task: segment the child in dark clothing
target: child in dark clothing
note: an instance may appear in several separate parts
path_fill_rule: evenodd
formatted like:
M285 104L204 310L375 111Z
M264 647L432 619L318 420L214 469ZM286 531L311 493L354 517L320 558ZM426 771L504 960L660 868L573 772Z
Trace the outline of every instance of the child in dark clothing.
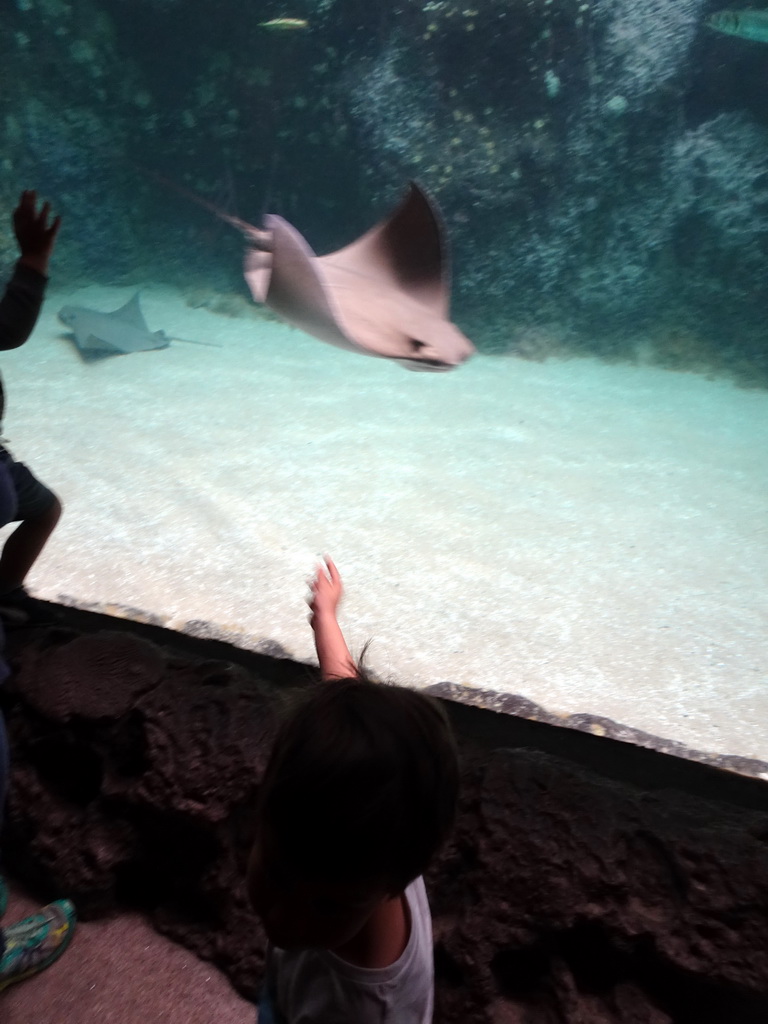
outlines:
M8 538L0 554L0 615L10 622L18 619L25 620L34 609L34 603L24 591L23 582L58 522L62 509L59 499L35 477L23 463L16 462L8 450L0 445L0 486L11 490L15 497L15 506L7 522L22 521ZM50 207L47 202L37 212L35 191L24 191L13 215L13 224L21 255L0 304L0 351L18 348L28 339L38 318L45 290L49 260L61 224L58 216L49 224ZM4 394L0 380L0 426L4 413Z
M341 579L331 559L326 559L311 584L311 620L323 680L280 727L262 785L257 813L258 830L249 868L249 892L270 940L265 989L259 1011L260 1024L431 1024L433 1008L433 956L430 914L422 875L449 832L455 815L459 776L456 748L444 710L438 702L408 688L374 684L355 666L335 615L342 595Z
M37 213L35 192L24 192L14 215L14 227L21 253L14 275L0 303L0 349L15 348L24 343L35 325L42 301L48 262L59 227L59 217L48 226L49 208L47 203ZM0 526L22 518L22 525L10 536L0 557L0 593L19 587L58 520L61 507L54 495L36 480L25 466L15 462L7 451L0 447ZM0 991L39 972L57 959L67 947L75 928L75 911L69 900L57 900L25 919L0 930ZM0 824L9 774L9 758L3 717L0 712ZM2 656L3 638L0 625L0 684L10 671ZM6 911L7 889L0 877L0 916ZM2 387L0 383L0 419L3 411Z

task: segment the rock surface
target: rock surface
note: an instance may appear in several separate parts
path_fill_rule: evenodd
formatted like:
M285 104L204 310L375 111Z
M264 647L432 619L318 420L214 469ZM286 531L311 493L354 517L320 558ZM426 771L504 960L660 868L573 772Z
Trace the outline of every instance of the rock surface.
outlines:
M768 1020L768 816L670 790L653 791L622 784L538 751L496 748L487 752L463 741L464 783L458 827L427 879L434 917L437 975L437 1022L448 1024L563 1024L637 1022L641 1024L750 1024ZM12 788L3 845L12 870L46 891L71 895L83 918L104 916L123 906L145 909L158 929L221 967L243 995L254 996L262 972L264 935L246 900L242 879L252 831L251 811L282 702L270 680L226 660L199 658L152 642L126 628L88 633L61 627L16 634L13 678L3 697L13 752ZM292 684L313 685L312 672L297 664ZM279 670L283 692L290 691L284 661Z

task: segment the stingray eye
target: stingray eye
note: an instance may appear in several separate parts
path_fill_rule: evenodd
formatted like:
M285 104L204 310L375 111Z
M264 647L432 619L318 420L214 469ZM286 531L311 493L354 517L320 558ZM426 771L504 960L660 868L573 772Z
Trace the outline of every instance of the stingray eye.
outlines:
M426 347L426 343L414 338L410 338L409 343L411 347L414 352L420 352Z

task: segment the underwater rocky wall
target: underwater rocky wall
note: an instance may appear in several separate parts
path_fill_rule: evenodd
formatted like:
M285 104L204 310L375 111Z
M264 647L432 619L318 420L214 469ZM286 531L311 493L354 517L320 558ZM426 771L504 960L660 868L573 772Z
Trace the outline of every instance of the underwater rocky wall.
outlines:
M675 765L650 767L648 751L635 784L625 775L609 776L541 751L484 745L467 729L458 731L464 771L456 833L427 876L434 923L436 970L436 1024L763 1024L768 1017L768 818L761 782L746 779L738 800L710 800L714 776L699 766L689 766L708 778L693 791L675 788ZM317 681L308 666L211 645L196 652L152 643L133 623L85 632L64 623L56 627L14 633L10 649L14 674L2 693L13 755L12 785L2 848L11 871L47 894L72 896L82 919L104 916L125 907L141 907L159 930L218 965L245 996L254 997L263 971L264 936L245 896L244 873L253 830L252 809L274 731L281 695Z
M0 41L0 199L8 207L22 184L38 185L68 216L57 274L131 281L155 277L181 284L237 288L240 242L231 232L143 173L147 167L254 221L268 208L294 221L320 252L351 239L394 200L406 178L415 177L436 197L446 216L455 251L457 318L485 351L513 351L532 358L583 351L737 375L744 383L768 383L768 344L764 319L768 289L768 110L764 101L765 45L716 34L703 24L719 0L486 0L471 6L449 0L404 0L398 5L360 0L301 0L244 5L232 0L106 0L9 0ZM263 23L290 14L307 27L269 31ZM12 254L11 239L2 234L0 256Z

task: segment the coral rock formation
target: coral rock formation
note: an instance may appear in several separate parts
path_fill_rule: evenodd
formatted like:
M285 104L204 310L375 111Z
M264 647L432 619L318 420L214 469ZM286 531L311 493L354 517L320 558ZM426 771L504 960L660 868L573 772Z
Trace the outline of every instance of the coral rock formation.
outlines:
M629 786L536 750L488 748L463 740L464 772L460 814L455 834L428 876L436 947L437 1019L441 1024L583 1024L716 1024L756 1024L768 1019L768 814L678 792ZM238 664L158 646L124 623L123 628L85 633L62 627L16 634L13 677L4 695L13 755L12 787L3 844L11 868L45 891L73 896L82 917L104 915L126 905L144 908L157 928L224 969L240 992L254 996L263 970L264 935L246 900L243 878L253 828L252 809L281 704L273 683ZM277 661L283 689L314 679L307 667L296 665L291 682Z

